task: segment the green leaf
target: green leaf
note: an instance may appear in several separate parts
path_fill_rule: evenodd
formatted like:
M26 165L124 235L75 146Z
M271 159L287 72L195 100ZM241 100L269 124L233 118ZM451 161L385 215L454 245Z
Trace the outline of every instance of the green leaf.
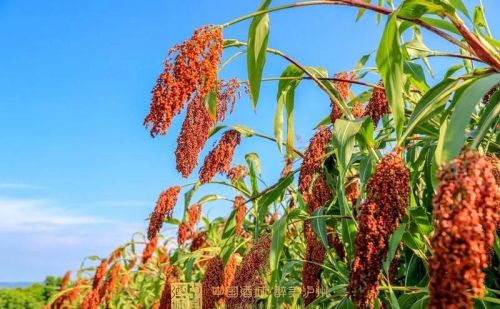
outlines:
M210 195L206 195L199 199L197 203L199 204L203 204L207 202L214 201L218 200L225 199L225 197L219 195L213 194L208 194Z
M190 205L193 194L197 191L200 186L200 182L196 182L189 191L187 191L184 195L184 207L186 212L187 210Z
M304 72L293 64L291 64L285 69L281 75L282 78L298 78L296 79L283 79L279 81L277 96L277 109L274 120L274 133L278 147L281 151L283 140L283 123L284 119L283 114L283 108L286 108L287 120L287 140L286 138L287 154L290 156L293 150L294 135L293 134L294 129L293 125L294 121L293 115L295 90L302 79L298 79L303 76Z
M388 250L386 258L383 263L383 267L386 274L389 275L389 269L392 261L398 249L402 239L404 233L406 228L406 223L401 223L394 233L391 235L389 245L389 250Z
M398 10L399 16L410 19L414 19L422 17L422 15L427 14L435 14L443 17L446 12L450 13L454 11L453 7L439 0L405 0L402 4Z
M211 91L207 97L205 97L205 106L214 120L215 119L217 118L217 91Z
M441 107L446 103L450 95L453 88L458 82L457 80L453 79L445 79L429 90L425 94L420 100L415 107L415 108L408 121L408 124L405 131L403 135L403 139L410 135L415 127L420 123L428 119L432 112Z
M275 222L272 227L272 242L271 249L269 257L270 261L270 269L272 273L272 282L273 286L278 281L278 277L280 257L284 246L285 241L285 237L287 222L287 216L285 215Z
M473 112L477 104L482 98L487 91L500 82L500 74L496 73L475 80L465 88L463 88L456 92L453 101L457 102L453 106L453 111L448 122L444 119L436 153L441 155L435 157L439 165L447 163L458 155L466 139L465 130L470 121Z
M351 158L354 144L354 138L361 128L365 119L347 120L342 119L338 119L334 124L333 135L333 141L335 146L338 150L338 154L339 170L341 175L345 175Z
M500 91L498 91L490 98L490 102L486 106L484 111L481 116L480 121L477 127L477 132L473 141L472 148L476 148L482 140L487 132L495 121L497 120L500 113Z
M460 33L453 24L443 19L432 18L428 17L423 17L420 19L431 25L438 28L451 32L455 34L460 35Z
M247 127L242 125L231 125L231 128L237 131L242 135L246 137L252 137L254 134L255 133L253 129Z
M386 93L391 111L393 116L396 132L398 139L401 135L405 119L404 111L403 88L403 56L400 44L400 37L398 27L398 22L396 12L390 15L380 42L377 54L376 61L381 76L384 83Z
M470 20L471 20L471 17L467 9L462 0L448 0L452 7L456 9L462 13Z
M320 207L315 211L311 214L312 218L311 221L311 225L316 235L326 250L329 248L325 218L323 217L324 211L323 207Z
M261 174L261 164L260 159L257 153L247 153L245 157L246 160L249 165L252 164L255 168L258 174Z
M429 87L426 81L425 74L422 68L419 64L413 63L414 62L405 61L404 64L404 72L409 78L413 86L423 93L426 93L429 89Z
M247 66L249 85L251 95L254 108L257 106L259 96L263 70L265 63L269 37L269 14L265 13L254 17L249 28L247 58ZM272 0L264 0L258 10L259 11L266 10L269 6Z
M220 256L225 265L233 252L235 240L235 233L236 223L235 216L236 212L234 209L229 216L224 227L221 239L221 246L220 244L221 252Z

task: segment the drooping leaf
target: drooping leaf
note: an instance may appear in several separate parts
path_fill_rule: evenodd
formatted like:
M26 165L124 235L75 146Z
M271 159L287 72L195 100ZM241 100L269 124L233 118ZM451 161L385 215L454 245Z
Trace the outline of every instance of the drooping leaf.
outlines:
M324 213L324 210L322 206L315 211L311 214L312 218L311 221L311 225L316 235L326 250L329 248L327 233L325 218L323 217Z
M338 150L338 155L337 159L339 163L339 170L343 176L346 171L352 155L352 151L354 144L354 138L361 128L365 119L347 120L342 119L338 119L335 123L333 131L333 141L335 146Z
M456 103L452 104L453 110L448 122L445 120L443 124L443 129L440 135L440 139L438 143L437 151L440 155L436 157L438 165L440 165L448 162L456 157L460 151L466 139L465 130L470 121L471 116L476 106L487 91L500 82L500 74L496 73L477 79L461 91L457 91L453 99Z
M401 135L405 119L404 114L403 85L403 55L400 44L400 37L398 27L397 15L393 12L389 17L380 42L377 54L376 61L381 76L384 83L386 94L394 121L396 133L398 140Z
M254 108L256 107L259 96L263 70L265 65L269 36L269 14L265 13L254 17L249 28L247 58L247 68L250 91ZM264 0L258 10L259 11L266 10L269 6L272 0Z
M391 235L389 243L389 249L387 253L386 258L383 263L383 267L386 274L389 275L389 269L392 261L398 249L404 233L406 228L406 223L402 222L393 234Z
M269 257L270 261L270 268L272 275L272 284L277 283L280 259L283 249L285 241L285 237L287 221L287 216L285 215L275 222L272 227L272 243Z
M497 91L490 99L486 106L484 111L481 116L480 121L477 126L476 132L472 146L472 148L476 148L483 139L485 135L488 131L494 122L497 120L500 113L500 91Z

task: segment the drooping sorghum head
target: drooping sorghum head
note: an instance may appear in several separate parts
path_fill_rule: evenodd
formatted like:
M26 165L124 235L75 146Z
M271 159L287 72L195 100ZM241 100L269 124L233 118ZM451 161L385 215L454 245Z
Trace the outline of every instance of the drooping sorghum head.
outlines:
M228 81L219 81L219 88L217 94L217 121L224 121L228 110L231 114L233 112L236 101L241 96L239 91L241 84L237 78L233 78Z
M232 167L231 167L227 173L227 177L232 181L234 182L239 180L243 178L248 175L248 169L243 165L236 165Z
M343 113L342 109L341 109L337 103L332 100L330 102L331 109L330 116L330 120L332 124L334 124L336 120L342 117Z
M269 234L265 234L259 237L249 252L244 258L241 264L238 266L232 283L230 289L234 287L238 291L242 291L243 288L249 287L252 292L251 295L244 295L241 293L236 297L228 297L226 300L226 308L230 309L239 308L255 304L256 296L253 292L259 286L263 285L262 278L263 273L266 269L268 264L269 255L271 244L271 238Z
M199 154L208 140L210 131L215 123L215 122L205 106L203 98L197 96L193 100L189 102L187 109L186 117L182 125L181 132L177 139L177 147L175 152L176 160L176 167L183 177L188 177L196 166L198 162Z
M352 106L351 111L352 115L356 118L361 118L365 116L366 115L366 111L364 106L361 104L354 104L356 105Z
M374 88L372 95L366 107L366 114L371 117L376 126L379 121L383 115L390 113L390 110L385 91L383 87L383 83L379 81L378 87Z
M120 272L122 268L120 264L121 263L115 263L111 270L108 278L106 282L106 287L105 296L106 302L109 302L115 290L118 286L118 284L120 281Z
M179 246L184 244L192 235L192 230L188 224L184 222L183 222L179 225L178 232L178 239L177 241Z
M155 236L154 238L147 243L143 251L142 256L142 264L146 264L153 255L157 247L158 240L158 236Z
M288 176L292 171L293 165L293 158L287 158L285 161L285 163L281 173L281 177L283 178Z
M322 162L322 158L326 153L328 145L332 137L332 131L326 127L324 127L317 130L317 131L311 140L309 146L304 155L303 161L300 170L298 185L298 189L304 197L306 204L308 203L308 197L314 179L314 175L321 171Z
M151 215L148 230L148 239L151 240L155 237L161 228L163 224L164 218L171 218L173 208L174 208L177 201L180 190L180 186L173 186L161 193L156 204L156 207Z
M306 245L306 252L302 272L302 295L304 299L304 303L306 306L316 299L318 290L320 286L320 282L322 270L321 266L325 260L326 250L310 226L310 222L309 219L306 223L305 233Z
M205 232L194 232L192 236L192 243L191 241L190 251L193 252L198 250L206 246L207 238L207 233Z
M361 204L358 219L358 233L355 240L355 257L351 267L348 289L349 294L356 305L360 308L373 308L374 301L378 294L378 285L380 280L382 263L386 256L390 237L397 228L405 213L409 202L409 172L401 158L400 150L398 148L395 152L387 154L378 165L373 176L369 180L367 187L367 199Z
M431 240L432 250L432 256L429 262L430 282L429 286L430 296L429 308L472 308L472 296L482 297L483 293L484 269L488 266L489 254L494 240L496 227L500 218L500 190L494 174L494 167L486 157L471 151L464 151L446 167L442 167L438 173L439 186L433 200L434 212L435 233Z
M342 72L335 74L334 78L339 80L334 81L334 85L338 90L340 95L344 101L348 99L350 90L350 83L342 80L350 80L356 75L350 72ZM331 112L330 117L332 124L338 119L342 116L343 112L338 104L331 100L330 105L331 103Z
M97 309L101 300L100 294L98 290L96 290L92 289L89 293L87 293L83 300L81 305L81 309Z
M234 279L235 274L238 263L238 259L239 255L237 253L233 253L230 257L225 266L224 271L224 280L223 285L224 297L227 297L228 291L228 290Z
M192 228L194 228L200 219L201 217L202 212L202 208L201 204L195 204L191 206L190 206L188 210L188 225Z
M100 264L96 269L96 271L93 280L93 286L92 284L93 289L97 289L98 287L103 281L105 277L108 264L107 260L102 260Z
M241 234L243 230L243 225L246 214L247 209L245 205L245 201L243 197L241 196L236 196L234 202L233 207L236 212L235 217L236 226L235 227L235 231L236 235L241 235Z
M224 265L222 260L219 256L215 256L208 261L204 275L202 281L202 294L203 309L214 309L216 304L222 297L222 293L218 293L216 289L220 289L223 287L224 279Z
M218 68L221 58L223 43L222 31L220 27L211 27L207 26L196 30L191 38L182 44L174 46L169 53L169 58L165 60L165 69L159 77L152 91L152 100L150 109L150 113L146 116L144 123L148 128L151 124L151 135L165 134L172 121L173 117L179 113L187 102L194 96L203 98L216 89L217 85L217 78Z
M168 268L167 266L166 277L164 287L161 295L159 308L162 309L170 309L171 307L171 301L172 297L171 292L171 285L172 283L179 282L179 278L178 269L174 266L169 266Z
M60 291L62 291L66 288L69 283L71 279L71 271L67 271L64 276L61 282L60 287Z
M230 130L225 132L221 139L217 145L207 156L204 161L204 163L199 173L199 178L201 183L206 183L210 181L214 177L217 172L222 173L227 173L229 169L230 164L233 158L235 148L240 142L240 133L234 130Z
M354 178L352 177L347 179L347 181L345 189L345 193L346 199L354 205L357 203L357 200L360 194L359 179L358 177Z

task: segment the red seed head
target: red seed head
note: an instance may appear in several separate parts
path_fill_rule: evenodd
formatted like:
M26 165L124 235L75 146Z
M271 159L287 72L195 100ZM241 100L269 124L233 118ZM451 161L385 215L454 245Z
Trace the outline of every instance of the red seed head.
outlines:
M205 232L195 232L194 234L193 232L192 240L190 248L190 251L193 252L205 247L206 247L207 237L207 233Z
M236 196L234 201L233 208L234 208L236 212L235 217L236 224L235 231L236 235L241 235L243 228L244 221L246 214L247 208L246 210L245 202L244 198L241 196Z
M67 271L64 276L61 282L60 287L60 291L63 291L67 286L71 279L71 271Z
M230 130L225 132L217 146L208 154L204 161L204 163L199 173L200 182L205 183L209 182L214 177L217 172L222 173L227 173L229 169L230 164L233 158L235 148L240 142L240 133L234 130Z
M385 89L383 89L383 83L379 82L378 87L373 89L372 95L367 105L366 110L366 114L371 117L376 126L379 121L383 115L390 113L390 108L386 96Z
M106 282L106 288L105 295L106 302L110 302L109 301L112 297L114 292L118 286L118 282L120 282L120 276L121 266L119 263L115 263L115 264L111 270L108 278Z
M432 256L429 262L430 282L429 286L430 296L429 308L472 308L472 297L482 297L483 293L484 270L488 265L490 252L494 241L496 227L500 220L500 189L494 175L494 167L488 159L477 153L470 151L465 151L458 157L440 170L438 174L439 185L433 201L434 207L435 234L431 240L432 250Z
M180 186L174 186L161 193L159 197L155 208L150 218L150 223L148 229L148 239L151 240L155 237L161 228L163 224L165 217L171 218L173 209L177 201L180 190Z
M340 95L345 102L349 98L350 88L351 83L344 81L334 81L334 84L338 90ZM332 124L338 119L342 116L343 112L336 102L331 101L331 112L330 117ZM335 74L334 78L344 80L350 80L354 78L355 74L350 72L342 72Z
M248 175L248 169L243 165L238 165L231 167L227 173L227 177L232 181L235 182L243 178Z
M256 288L262 286L262 274L267 268L271 243L271 238L269 234L264 234L258 239L250 250L248 254L237 269L232 283L230 288L234 287L236 290L240 291L245 287L249 287L251 291L255 291ZM252 294L251 296L240 295L236 298L232 297L227 298L226 303L226 308L230 309L239 308L243 306L250 306L256 303L256 295Z
M151 126L151 135L165 134L172 121L173 117L179 113L187 102L194 96L203 98L216 89L217 85L217 74L222 52L223 42L222 32L220 27L207 27L196 30L191 38L182 44L174 46L169 53L169 58L165 60L165 68L163 72L159 77L152 91L152 100L150 109L150 113L146 116L144 123L146 127Z
M233 78L228 81L219 81L219 88L217 94L217 120L221 122L225 120L225 117L229 108L229 113L232 113L237 99L241 97L239 90L241 85L237 78Z
M215 308L216 303L222 298L223 294L216 293L216 289L222 288L224 281L224 265L222 260L218 255L208 261L207 265L202 281L202 303L203 301L202 309L211 309Z
M188 224L184 222L183 222L179 225L178 232L178 245L180 246L184 244L191 236L192 234L192 230Z
M227 297L229 287L230 287L234 279L235 274L238 263L238 259L239 255L237 253L233 253L228 260L224 269L224 281L223 286L224 296Z
M97 267L93 280L93 289L97 289L104 279L108 265L108 264L107 260L102 260L101 264Z
M356 305L361 308L373 308L374 300L378 294L378 288L382 263L386 256L390 237L397 228L405 213L409 200L409 172L405 165L398 150L386 155L378 165L374 174L370 179L367 186L367 199L363 202L358 220L358 232L355 242L355 257L351 267L348 289L349 294Z
M188 210L188 225L193 229L201 218L202 210L201 204L193 204Z
M156 249L158 241L158 236L155 236L152 240L148 242L143 251L142 256L142 263L143 265L147 263L154 253Z

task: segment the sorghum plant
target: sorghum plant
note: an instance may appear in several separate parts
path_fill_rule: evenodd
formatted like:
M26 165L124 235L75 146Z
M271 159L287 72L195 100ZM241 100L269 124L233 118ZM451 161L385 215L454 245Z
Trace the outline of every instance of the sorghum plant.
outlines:
M196 30L190 39L172 48L153 89L150 110L144 122L153 137L166 134L176 115L186 110L175 152L175 163L180 175L195 182L172 187L160 194L145 237L139 233L112 253L96 268L94 256L86 260L73 282L66 280L48 306L54 308L171 308L173 298L171 287L177 283L200 283L203 308L237 308L246 307L275 308L497 308L500 304L499 178L500 46L490 29L482 2L457 0L314 0L276 5L266 0L254 12L221 25L209 25ZM342 72L330 73L318 63L304 63L268 44L273 13L310 6L320 6L326 10L344 5L358 11L358 19L370 12L385 24L374 56L364 55L357 64L342 64ZM277 110L268 135L230 121L228 115L245 103L255 108ZM258 138L275 145L281 160L272 163L273 171L262 170L258 152L253 151L242 157L240 152ZM294 109L304 103L317 119L305 129L315 132L306 146L297 142L294 119L301 117ZM323 101L296 100L295 90L310 82L325 95ZM243 55L247 56L247 76L225 76L221 70ZM228 216L209 220L204 212L204 203L230 203ZM276 104L259 104L261 83L276 84ZM227 27L239 27L246 20L251 21L246 41L224 37ZM276 58L287 62L280 77L268 76L264 66ZM197 198L200 187L211 188L229 187L232 193L224 197L218 192ZM433 51L424 44L423 34L441 40L444 51ZM167 234L164 225L175 228L177 241ZM434 58L443 58L439 71L433 69ZM173 218L173 208L181 209L182 218ZM199 167L198 179L191 173ZM184 208L176 203L181 197ZM316 116L318 110L328 112Z

